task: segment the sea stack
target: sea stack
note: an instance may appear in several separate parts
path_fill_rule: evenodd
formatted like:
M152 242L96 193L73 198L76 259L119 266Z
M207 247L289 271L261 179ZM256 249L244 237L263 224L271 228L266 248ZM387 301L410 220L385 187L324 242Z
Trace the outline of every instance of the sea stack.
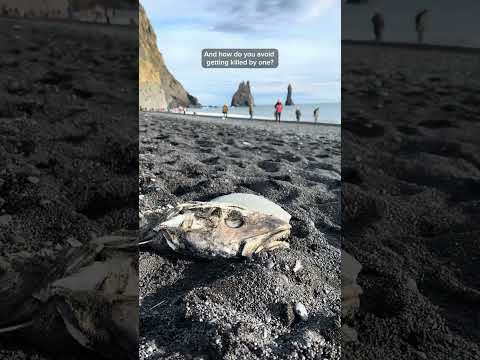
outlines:
M292 85L290 84L288 85L287 98L285 104L287 106L293 106L294 104L292 97Z
M199 106L197 99L188 93L178 81L173 76L166 67L163 57L158 48L156 35L144 9L140 4L139 21L139 101L140 108L155 109L167 109L171 107L184 106Z
M254 101L253 96L251 93L250 84L248 80L245 84L245 82L241 82L238 89L232 97L231 106L241 107L239 106L249 106L249 103L250 104L254 105Z

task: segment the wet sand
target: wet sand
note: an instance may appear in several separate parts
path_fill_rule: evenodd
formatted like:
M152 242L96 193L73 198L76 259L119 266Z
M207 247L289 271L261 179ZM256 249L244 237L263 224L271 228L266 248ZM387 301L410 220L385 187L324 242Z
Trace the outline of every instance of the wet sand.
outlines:
M146 247L140 251L140 297L141 329L140 358L175 359L287 359L296 357L335 359L340 358L340 253L338 248L340 239L339 207L340 191L340 127L263 121L227 120L179 115L140 113L140 212L164 207L191 200L207 200L237 191L262 195L279 204L292 215L292 235L289 240L292 249L278 251L248 260L227 260L204 261ZM309 314L307 322L292 317L292 305L298 302L304 304ZM298 260L305 267L295 274L292 269Z

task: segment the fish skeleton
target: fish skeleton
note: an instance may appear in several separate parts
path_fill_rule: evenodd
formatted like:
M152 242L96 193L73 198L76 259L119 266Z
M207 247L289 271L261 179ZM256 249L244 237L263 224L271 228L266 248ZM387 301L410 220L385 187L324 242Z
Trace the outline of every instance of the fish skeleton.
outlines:
M289 223L283 219L272 215L263 213L237 205L213 202L191 202L178 205L169 212L165 220L153 229L156 233L161 233L171 249L180 253L206 258L215 258L250 257L256 253L278 249L289 248L289 243L283 240L290 235L291 227Z

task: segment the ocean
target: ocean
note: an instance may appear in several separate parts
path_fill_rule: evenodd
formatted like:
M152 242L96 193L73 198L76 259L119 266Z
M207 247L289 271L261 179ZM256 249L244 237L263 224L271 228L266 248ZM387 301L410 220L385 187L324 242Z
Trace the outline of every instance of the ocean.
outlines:
M319 107L319 118L318 122L324 123L341 124L341 105L338 101L337 103L300 104L293 106L284 106L284 109L282 113L282 121L296 121L295 112L297 107L299 108L302 114L301 121L306 122L314 122L313 112L315 108ZM272 105L258 105L254 107L254 118L266 120L275 120L273 103ZM215 107L189 108L186 113L196 113L200 115L205 115L222 116L222 110L223 106L217 106ZM229 107L229 115L231 116L243 118L249 118L248 107Z

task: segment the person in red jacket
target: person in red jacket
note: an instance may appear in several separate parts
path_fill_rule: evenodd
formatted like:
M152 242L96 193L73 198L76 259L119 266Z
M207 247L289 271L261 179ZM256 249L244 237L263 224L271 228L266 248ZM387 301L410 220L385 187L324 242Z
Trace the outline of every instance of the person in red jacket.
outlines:
M280 99L278 99L278 100L274 107L275 107L275 120L279 122L280 122L281 118L281 114L283 109L283 107L282 103Z

